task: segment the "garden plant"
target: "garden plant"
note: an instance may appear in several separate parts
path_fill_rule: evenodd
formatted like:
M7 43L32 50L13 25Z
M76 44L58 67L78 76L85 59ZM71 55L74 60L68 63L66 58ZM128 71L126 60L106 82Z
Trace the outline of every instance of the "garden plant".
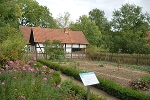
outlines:
M61 79L59 73L51 69L46 66L39 66L36 61L36 59L37 58L33 57L33 60L29 61L26 63L22 65L21 63L22 62L18 60L16 61L9 61L7 65L2 69L1 67L0 72L0 100L64 100L62 99L69 100L84 100L82 95L79 92L78 94L73 91L75 90L71 90L70 87L68 87L65 85L69 83L67 82L63 82L61 87L61 84L60 86Z

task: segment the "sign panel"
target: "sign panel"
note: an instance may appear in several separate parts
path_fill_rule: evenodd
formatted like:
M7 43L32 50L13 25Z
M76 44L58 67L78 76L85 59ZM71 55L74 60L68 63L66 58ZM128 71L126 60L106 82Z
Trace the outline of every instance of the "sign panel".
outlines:
M98 84L99 82L95 74L93 73L95 72L88 72L86 73L81 73L79 74L82 81L84 85L84 86L95 85L93 84Z

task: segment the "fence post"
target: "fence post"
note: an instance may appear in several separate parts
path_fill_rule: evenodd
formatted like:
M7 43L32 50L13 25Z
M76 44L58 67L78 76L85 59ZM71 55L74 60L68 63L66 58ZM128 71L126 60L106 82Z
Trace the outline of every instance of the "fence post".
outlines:
M139 54L137 54L136 63L136 65L139 65Z

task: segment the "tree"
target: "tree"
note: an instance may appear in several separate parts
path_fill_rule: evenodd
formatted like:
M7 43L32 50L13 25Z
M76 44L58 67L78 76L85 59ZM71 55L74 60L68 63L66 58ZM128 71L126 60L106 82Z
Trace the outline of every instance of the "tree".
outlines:
M59 14L59 15L56 19L57 26L60 28L64 28L69 27L70 24L73 23L70 19L70 15L69 12L65 12L64 15Z
M18 28L19 23L18 22L18 18L20 18L21 14L20 7L19 9L18 3L17 5L15 0L1 0L0 3L0 27L5 27L3 26L10 25L12 27Z
M9 60L10 61L14 61L18 60L23 59L23 57L25 53L24 49L25 45L25 42L22 38L22 34L16 29L10 29L14 31L8 31L11 32L16 32L12 35L8 36L6 40L5 40L1 43L0 44L1 45L0 52L0 66L3 66L7 64Z
M48 8L45 6L40 6L39 3L34 0L17 0L19 5L20 5L20 7L22 11L22 15L20 19L19 18L20 25L27 26L36 26L47 27L54 28L58 27L56 25L56 23L53 18L51 13L50 13Z
M110 38L109 40L110 36L110 31L111 33L110 28L110 24L106 17L105 18L105 14L104 11L100 10L96 8L92 10L89 12L89 18L92 22L96 24L101 32L102 36L103 47L107 48L108 44L110 44Z
M96 8L94 9L93 10L89 12L89 19L96 24L99 28L99 29L102 33L102 35L104 31L105 33L105 29L108 24L107 17L106 19L104 11L99 10L99 9Z
M117 52L119 51L123 53L147 53L150 52L146 50L149 50L147 46L146 45L148 44L148 40L146 39L147 35L148 28L150 23L150 18L149 14L145 13L144 15L142 12L142 8L133 4L128 4L128 3L124 5L119 9L121 10L116 10L113 12L113 16L112 23L111 21L112 26L111 28L113 32L112 35L111 41L113 42L109 48L111 52Z
M80 17L78 21L79 22L74 23L76 24L71 24L70 27L71 30L82 31L87 39L88 41L91 45L100 46L102 41L101 40L101 33L95 23L91 22L91 20L85 15L84 15Z
M64 51L63 46L59 40L56 40L52 41L46 40L44 43L44 49L47 55L51 57L49 58L52 60L56 59L59 60L64 56Z

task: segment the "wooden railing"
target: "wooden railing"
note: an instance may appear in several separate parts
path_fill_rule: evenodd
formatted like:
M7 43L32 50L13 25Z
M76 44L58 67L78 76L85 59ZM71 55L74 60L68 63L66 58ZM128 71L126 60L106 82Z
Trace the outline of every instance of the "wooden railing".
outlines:
M95 54L90 57L89 58L93 60L97 60L106 61L114 62L118 63L118 59L121 63L129 64L138 65L146 65L150 66L150 54L123 54L109 53L104 53L98 52L100 53Z

